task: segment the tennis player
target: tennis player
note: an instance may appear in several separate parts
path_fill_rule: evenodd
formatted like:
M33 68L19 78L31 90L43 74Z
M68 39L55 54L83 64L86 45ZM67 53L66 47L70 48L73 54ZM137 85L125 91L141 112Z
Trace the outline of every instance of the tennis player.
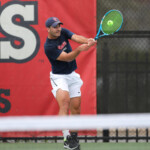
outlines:
M50 73L50 79L52 87L52 92L58 103L59 107L59 115L63 116L68 115L69 109L71 113L71 115L79 115L80 113L81 94L81 90L80 89L83 83L81 79L79 74L74 71L77 69L77 66L75 58L83 51L86 51L92 46L96 44L96 41L92 38L86 38L82 36L75 34L72 32L66 29L61 27L62 23L58 18L54 17L49 17L51 18L48 18L45 24L48 32L48 36L45 43L44 47L46 56L47 56L50 62L52 67L52 71ZM79 142L77 138L77 131L73 131L69 132L69 130L65 130L61 132L63 132L64 140L64 148L72 150L80 150L80 147ZM72 51L72 49L70 45L69 40L72 40L76 42L81 44L81 45Z

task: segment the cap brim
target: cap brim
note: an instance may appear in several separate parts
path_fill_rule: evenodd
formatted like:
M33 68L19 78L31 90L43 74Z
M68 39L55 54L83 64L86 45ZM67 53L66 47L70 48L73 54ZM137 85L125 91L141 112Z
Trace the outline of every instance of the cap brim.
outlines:
M58 21L56 22L55 22L50 26L55 27L59 24L64 24L62 22Z

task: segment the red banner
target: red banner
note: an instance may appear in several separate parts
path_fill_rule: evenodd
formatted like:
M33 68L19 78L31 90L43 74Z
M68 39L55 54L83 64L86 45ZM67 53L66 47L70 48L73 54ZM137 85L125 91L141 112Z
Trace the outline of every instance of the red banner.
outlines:
M31 0L14 1L6 0L2 0L0 5L1 9L0 20L0 68L0 116L22 116L45 115L57 115L59 109L58 105L51 92L51 87L49 77L49 73L51 70L51 66L44 52L44 45L47 35L47 31L45 27L45 22L47 18L54 16L59 18L64 23L63 27L68 29L77 34L87 37L94 37L96 34L96 0L77 0L73 1L69 0ZM77 71L81 76L84 83L81 90L82 91L81 114L96 114L96 47L92 47L89 51L83 52L78 56L77 61L78 68ZM76 48L78 44L71 42L72 49Z

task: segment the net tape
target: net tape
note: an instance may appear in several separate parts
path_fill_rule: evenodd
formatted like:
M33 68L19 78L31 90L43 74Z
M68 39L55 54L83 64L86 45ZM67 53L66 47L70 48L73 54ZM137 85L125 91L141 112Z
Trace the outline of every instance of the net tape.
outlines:
M75 130L73 129L80 130L88 130L97 129L122 128L149 128L150 126L150 113L146 113L148 114L121 114L101 115L89 115L71 116L67 117L67 116L60 117L56 116L33 116L13 117L1 117L0 120L0 130L1 132L10 131L57 131L67 129Z

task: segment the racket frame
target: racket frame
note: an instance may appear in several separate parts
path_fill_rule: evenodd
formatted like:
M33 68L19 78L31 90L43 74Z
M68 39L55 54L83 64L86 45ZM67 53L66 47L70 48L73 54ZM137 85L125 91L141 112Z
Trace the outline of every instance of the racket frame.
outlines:
M101 37L105 36L112 35L116 32L117 32L121 29L123 22L123 16L121 12L118 10L114 9L109 11L103 16L103 17L100 23L100 26L96 36L94 39L96 40L100 38ZM122 22L119 28L114 32L110 34L106 34L102 29L102 24L105 17L111 12L113 11L116 11L120 13L122 17ZM103 34L101 36L100 34L101 30Z

